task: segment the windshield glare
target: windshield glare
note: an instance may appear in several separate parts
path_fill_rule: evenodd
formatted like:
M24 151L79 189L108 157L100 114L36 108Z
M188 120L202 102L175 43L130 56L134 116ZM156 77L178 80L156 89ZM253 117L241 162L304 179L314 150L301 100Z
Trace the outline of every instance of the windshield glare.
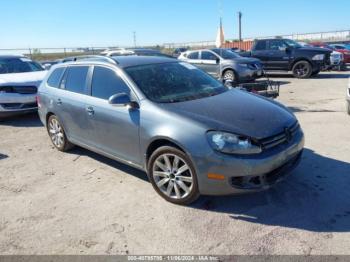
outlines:
M237 54L232 51L224 49L212 49L213 53L214 52L224 59L233 59L238 58L241 56Z
M301 48L302 46L298 43L294 41L289 39L285 39L285 42L288 46L296 48Z
M125 70L145 95L146 97L152 101L160 103L172 103L198 99L204 97L213 96L225 92L229 89L221 84L221 83L204 72L190 64L174 62L172 63L167 63L143 65L126 68Z
M25 58L7 58L5 59L0 59L0 74L20 73L31 72L39 71L43 71L44 69L41 65L29 59Z

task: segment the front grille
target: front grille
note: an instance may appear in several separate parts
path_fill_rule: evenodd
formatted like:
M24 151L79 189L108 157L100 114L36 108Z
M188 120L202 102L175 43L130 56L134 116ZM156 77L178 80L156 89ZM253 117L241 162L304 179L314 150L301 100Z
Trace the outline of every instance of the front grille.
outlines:
M269 137L261 140L259 142L264 150L270 149L279 145L285 143L289 142L295 135L300 128L299 123L297 122L291 126L287 128L282 132L274 136Z
M35 86L0 86L0 92L10 93L27 94L36 94L37 92L37 87Z

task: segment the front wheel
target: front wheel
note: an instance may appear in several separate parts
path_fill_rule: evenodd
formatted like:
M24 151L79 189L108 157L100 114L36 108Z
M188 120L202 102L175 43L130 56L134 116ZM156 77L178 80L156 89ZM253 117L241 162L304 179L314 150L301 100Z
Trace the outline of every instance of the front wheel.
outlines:
M189 157L183 151L171 146L164 146L157 149L151 156L148 163L148 175L153 187L159 195L169 202L182 205L187 205L195 201L199 196L197 177L194 167Z
M293 72L294 77L302 79L310 78L310 75L311 77L313 71L312 70L312 65L307 61L299 61L294 65L292 70Z
M224 83L227 81L231 81L233 85L234 84L238 81L237 80L236 73L232 70L226 70L223 74L223 79Z
M347 112L349 116L350 114L350 101L348 101L347 104Z
M57 117L55 115L51 115L48 120L47 125L47 130L50 137L51 141L57 150L65 152L66 151L67 151L73 147L73 144L70 143L67 138L63 128Z

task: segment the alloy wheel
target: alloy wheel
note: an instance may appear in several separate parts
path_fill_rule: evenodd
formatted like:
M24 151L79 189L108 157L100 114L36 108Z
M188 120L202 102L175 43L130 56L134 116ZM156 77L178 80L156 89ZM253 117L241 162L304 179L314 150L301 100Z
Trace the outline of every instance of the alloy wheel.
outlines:
M52 118L49 123L49 131L50 137L53 143L56 147L61 148L64 146L64 135L63 130L59 122L54 118Z
M174 154L162 154L155 159L152 169L152 175L156 185L163 194L170 198L177 199L183 199L187 197L192 192L193 186L193 175L191 170L189 166L184 159Z
M235 76L233 71L229 70L228 72L227 70L224 74L224 81L228 80L233 81L235 81Z

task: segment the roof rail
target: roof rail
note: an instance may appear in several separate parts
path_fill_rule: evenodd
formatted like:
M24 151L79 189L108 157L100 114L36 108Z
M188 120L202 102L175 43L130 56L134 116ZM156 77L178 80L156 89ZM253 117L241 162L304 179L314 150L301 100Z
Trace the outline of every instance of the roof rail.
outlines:
M111 58L106 56L94 55L81 55L83 56L78 56L65 58L64 57L63 62L82 61L90 61L105 62L113 64L118 64L117 61L116 61Z

